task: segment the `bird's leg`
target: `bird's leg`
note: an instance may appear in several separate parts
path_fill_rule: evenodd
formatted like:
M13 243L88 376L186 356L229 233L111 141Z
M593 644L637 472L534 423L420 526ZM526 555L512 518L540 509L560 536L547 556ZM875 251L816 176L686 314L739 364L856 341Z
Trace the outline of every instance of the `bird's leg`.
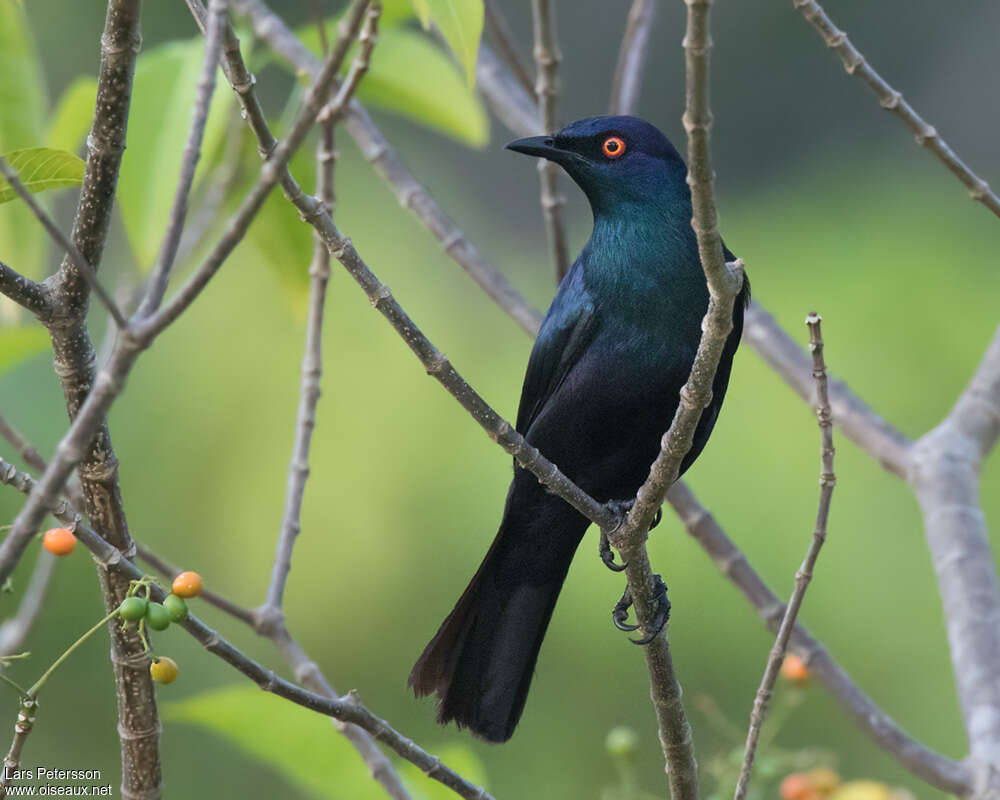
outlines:
M651 642L660 632L668 621L671 607L667 594L667 588L660 575L654 573L655 587L656 613L649 627L643 626L647 634L640 639L629 639L633 643L639 645L645 645ZM612 611L613 622L619 630L630 632L638 629L640 625L634 625L627 623L628 611L633 602L629 588L627 586L622 596Z
M614 559L614 554L607 533L602 530L600 534L599 545L599 554L606 567L615 572L620 572L626 569L626 564L617 564ZM623 520L634 504L634 499L626 501L610 501L607 505L618 515L619 520ZM650 531L662 521L662 506L656 513L650 526Z

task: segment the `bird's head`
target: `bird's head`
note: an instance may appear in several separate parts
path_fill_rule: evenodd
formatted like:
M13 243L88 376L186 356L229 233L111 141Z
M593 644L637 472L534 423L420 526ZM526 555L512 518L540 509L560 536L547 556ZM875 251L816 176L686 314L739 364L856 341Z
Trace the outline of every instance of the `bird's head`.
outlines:
M507 149L544 158L561 165L586 194L595 213L610 213L624 205L687 201L688 191L685 181L686 167L680 155L664 134L648 122L632 116L588 117L572 123L555 134L519 139L508 144Z

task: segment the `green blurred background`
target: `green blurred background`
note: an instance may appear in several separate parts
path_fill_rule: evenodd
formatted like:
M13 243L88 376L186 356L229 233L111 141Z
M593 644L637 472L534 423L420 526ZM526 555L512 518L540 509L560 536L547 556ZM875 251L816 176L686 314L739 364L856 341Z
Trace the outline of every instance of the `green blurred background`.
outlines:
M509 459L431 378L336 264L324 340L325 370L303 518L287 595L288 627L339 689L357 688L371 709L433 752L462 742L481 761L488 789L500 798L593 798L616 778L603 744L608 729L625 723L640 733L639 783L662 796L665 786L643 659L610 624L609 613L623 586L596 558L596 534L583 543L546 639L524 718L513 741L496 748L434 724L432 702L414 700L404 685L410 666L473 572L495 532L510 471ZM730 247L746 261L756 296L800 342L808 310L823 313L829 366L878 411L911 437L939 421L969 377L998 321L997 223L851 78L785 1L718 5L714 15L714 143L722 230ZM243 243L196 305L144 356L110 418L133 535L172 561L201 572L210 587L249 607L263 600L283 507L304 329L300 297L311 243L307 226L284 225L269 247ZM938 599L916 502L904 485L839 436L831 531L801 618L870 695L910 733L956 759L966 752ZM815 520L819 439L812 412L746 347L737 359L725 412L688 481L775 591L786 596ZM422 328L495 409L512 417L531 342L449 259L372 173L344 133L339 138L337 222ZM994 3L829 2L829 13L986 180L1000 182L993 135L1000 112L990 97L1000 12ZM670 585L672 647L703 765L738 745L696 709L696 697L709 696L740 729L745 725L771 640L754 612L669 514L650 540L651 557ZM553 293L533 163L501 150L508 133L495 124L488 146L475 150L388 113L376 119L407 162L464 230L533 302L544 308ZM157 650L181 663L181 679L158 692L164 712L163 759L168 797L318 796L260 755L181 719L189 697L246 681L176 629L156 637ZM25 763L101 770L118 791L119 770L113 689L105 642L93 640L49 683ZM627 3L558 2L563 62L562 121L604 111ZM829 750L844 778L868 777L911 788L921 799L940 795L903 771L858 731L821 687L813 686L776 735L777 746ZM95 74L103 4L26 0L52 103L73 78ZM80 551L60 565L44 611L28 642L33 659L16 671L28 680L103 614L92 566ZM65 409L49 358L39 356L0 377L0 410L47 454L65 430ZM681 144L683 3L661 1L641 111ZM363 797L365 777L332 729L314 728L303 710L270 722L317 731L309 757L345 765L325 796ZM146 3L143 50L195 32L182 3ZM243 626L199 602L195 610L251 655L287 675L281 656ZM111 283L136 268L119 218L102 268ZM590 217L574 186L564 181L571 241L577 250L589 234ZM286 73L271 66L260 73L260 87L276 118L292 83ZM1000 515L997 458L983 470L983 501L990 522ZM516 31L530 35L528 2L504 3ZM273 4L295 25L309 20L313 6L291 1ZM0 598L4 614L13 607L30 573L33 552L15 575L16 594ZM0 523L14 518L22 499L9 489L0 494ZM71 190L54 204L64 219L72 209ZM759 797L776 796L775 783L761 780ZM104 320L96 308L92 331L99 342ZM186 130L188 108L171 108Z

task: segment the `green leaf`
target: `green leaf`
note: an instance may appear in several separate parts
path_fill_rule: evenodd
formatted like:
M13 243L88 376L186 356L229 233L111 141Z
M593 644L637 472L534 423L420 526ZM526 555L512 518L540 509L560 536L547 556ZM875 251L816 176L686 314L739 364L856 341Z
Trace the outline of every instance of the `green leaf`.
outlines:
M76 153L80 148L92 125L96 101L97 83L95 78L88 76L81 76L74 80L63 92L50 116L47 134L45 140L48 147L65 150Z
M235 744L256 760L269 765L296 787L314 797L341 800L384 800L384 791L371 777L369 771L350 743L337 732L330 719L249 685L237 685L200 693L183 701L163 705L164 720L196 725L223 737ZM425 777L421 771L405 762L399 766L402 777L410 786L414 800L452 800L454 793ZM483 769L477 757L465 744L440 750L442 759L469 779L482 783Z
M43 122L47 103L42 66L22 7L7 0L0 0L0 153L36 145L43 140ZM30 277L37 277L41 272L46 243L44 233L28 208L21 202L0 207L0 258Z
M369 71L359 85L357 97L369 106L400 114L471 146L482 147L488 142L489 130L488 119L479 97L462 79L454 63L427 37L401 27L381 30ZM305 44L318 55L320 51L319 38L314 25L298 32Z
M0 328L0 375L4 374L17 365L48 349L50 342L49 335L43 326L38 324L14 327Z
M31 193L36 193L50 189L81 185L83 179L85 162L73 153L50 148L40 147L17 150L2 155L13 169L17 171L20 180ZM0 203L5 203L18 197L16 191L4 180L0 188Z
M483 0L413 0L413 5L424 28L428 29L433 21L436 25L464 68L468 85L472 87L475 81L475 69L484 21L484 7Z
M123 161L119 183L119 200L127 237L141 268L148 270L155 260L172 205L188 134L202 60L203 40L199 38L168 43L139 56L137 63L129 122L127 148ZM206 174L225 136L228 113L234 95L223 86L215 91L204 138L196 182Z

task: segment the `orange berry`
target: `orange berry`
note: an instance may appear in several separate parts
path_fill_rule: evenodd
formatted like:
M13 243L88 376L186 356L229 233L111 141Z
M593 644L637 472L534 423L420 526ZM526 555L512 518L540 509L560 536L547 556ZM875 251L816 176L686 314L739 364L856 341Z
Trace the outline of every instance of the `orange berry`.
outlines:
M172 659L168 657L160 657L152 661L150 668L150 673L153 680L158 683L165 685L172 683L177 677L179 672L179 668L176 662Z
M781 800L805 800L812 792L812 787L809 780L805 775L797 773L793 773L784 778L780 785L780 794Z
M76 539L72 532L64 528L54 528L46 532L43 537L43 546L47 551L56 556L65 556L70 554L73 550L76 543Z
M203 582L201 577L198 573L191 571L180 573L173 581L172 588L173 593L179 597L184 598L192 598L200 595L203 588Z
M809 782L811 787L824 796L829 796L838 786L840 782L840 778L838 774L829 768L815 768L804 775Z
M811 673L803 660L792 652L785 656L780 672L782 677L792 683L799 686L807 686L811 680Z

